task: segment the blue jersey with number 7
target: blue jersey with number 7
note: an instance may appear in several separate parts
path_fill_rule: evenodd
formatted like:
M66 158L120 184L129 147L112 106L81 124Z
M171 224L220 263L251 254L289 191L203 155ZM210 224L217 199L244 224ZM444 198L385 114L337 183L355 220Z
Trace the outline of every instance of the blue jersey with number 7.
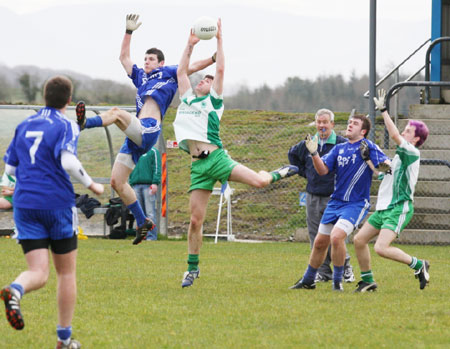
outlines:
M13 198L15 207L31 209L55 209L70 208L75 206L75 196L73 187L69 176L61 164L61 152L65 150L77 155L77 146L79 134L79 127L75 122L70 120L56 109L45 107L36 114L27 118L17 126L14 136L4 157L4 162L16 168L16 185Z

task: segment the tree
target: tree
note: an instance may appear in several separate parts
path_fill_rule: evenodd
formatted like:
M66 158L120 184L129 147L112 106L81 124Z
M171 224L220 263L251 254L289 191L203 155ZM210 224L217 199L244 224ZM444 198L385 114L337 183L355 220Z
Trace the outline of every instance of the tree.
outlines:
M26 101L26 102L30 103L34 101L35 101L36 95L39 90L38 86L36 84L28 73L25 73L20 76L19 81L21 87L25 97Z

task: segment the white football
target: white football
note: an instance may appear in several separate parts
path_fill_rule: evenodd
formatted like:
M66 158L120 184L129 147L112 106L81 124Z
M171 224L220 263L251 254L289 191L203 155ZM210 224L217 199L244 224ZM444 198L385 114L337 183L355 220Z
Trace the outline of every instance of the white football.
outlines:
M199 39L204 40L208 40L216 36L217 32L217 20L214 19L210 17L203 16L203 17L198 18L195 22L193 28L193 32Z

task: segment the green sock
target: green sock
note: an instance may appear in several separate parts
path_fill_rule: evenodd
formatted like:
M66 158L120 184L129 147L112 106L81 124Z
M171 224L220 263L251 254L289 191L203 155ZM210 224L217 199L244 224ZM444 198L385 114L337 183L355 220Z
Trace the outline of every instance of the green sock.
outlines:
M362 270L361 273L361 277L364 282L369 283L373 283L374 281L373 274L371 270L370 270L363 272Z
M412 257L412 261L410 265L409 263L409 267L415 270L419 270L421 269L423 265L423 261L416 258L417 257Z
M272 183L273 183L281 179L281 175L278 172L274 171L272 172L270 172L270 173L272 177Z
M197 254L189 254L188 257L188 262L187 260L188 266L188 271L194 271L198 270L199 259L199 255Z

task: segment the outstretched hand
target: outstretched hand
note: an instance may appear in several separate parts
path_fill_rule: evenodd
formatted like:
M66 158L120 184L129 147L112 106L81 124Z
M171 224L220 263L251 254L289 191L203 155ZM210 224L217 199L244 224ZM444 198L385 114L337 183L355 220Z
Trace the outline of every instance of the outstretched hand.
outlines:
M217 26L217 30L216 37L218 39L222 39L222 31L221 18L218 18Z
M135 14L128 14L126 17L126 32L130 34L134 31L137 30L142 23L143 22L137 22L139 18L139 15Z
M386 107L385 103L386 97L386 91L383 89L379 89L378 92L378 98L374 97L373 99L376 106L378 110L379 110L382 112L386 111Z
M305 139L305 143L306 147L313 157L319 153L317 152L318 146L318 142L317 138L312 138L310 134L307 134L306 138Z
M197 44L200 40L194 33L194 29L192 29L191 28L189 37L188 42L188 44L193 45Z
M361 156L364 161L370 160L370 149L366 140L364 139L363 139L360 144L360 152Z

